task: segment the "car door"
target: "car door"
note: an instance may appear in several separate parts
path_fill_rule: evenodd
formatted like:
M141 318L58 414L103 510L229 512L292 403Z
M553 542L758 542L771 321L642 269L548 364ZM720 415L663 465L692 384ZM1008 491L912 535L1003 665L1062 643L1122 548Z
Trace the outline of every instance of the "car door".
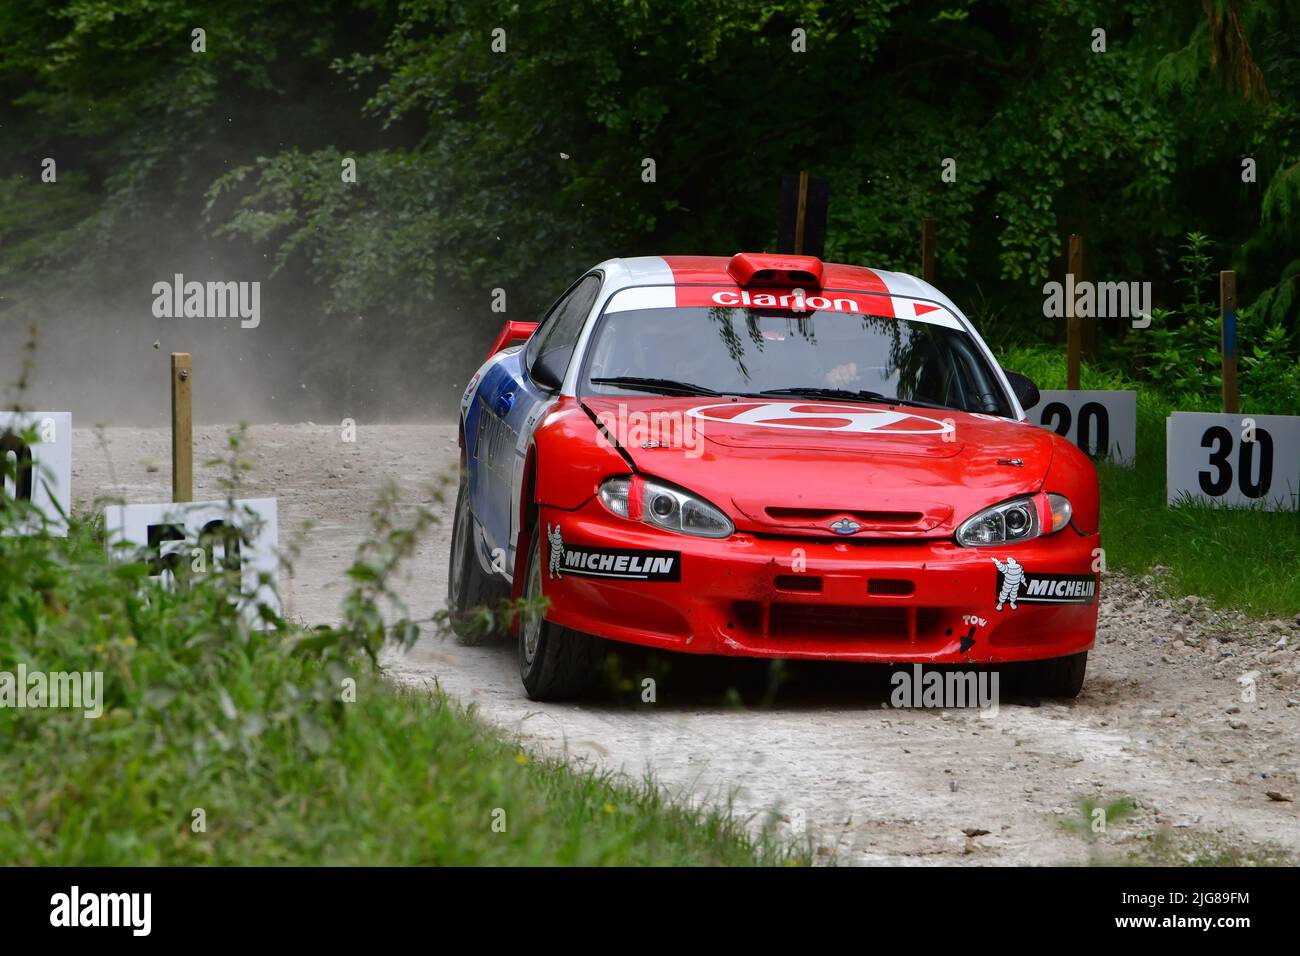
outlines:
M560 348L572 351L597 298L602 280L600 275L592 272L578 281L553 305L525 346L493 368L478 391L483 401L479 423L480 441L475 444L483 475L479 488L486 499L480 509L471 497L490 548L503 550L507 558L503 569L508 574L514 565L514 544L519 528L519 499L528 444L535 426L558 396L536 383L527 372L542 356Z

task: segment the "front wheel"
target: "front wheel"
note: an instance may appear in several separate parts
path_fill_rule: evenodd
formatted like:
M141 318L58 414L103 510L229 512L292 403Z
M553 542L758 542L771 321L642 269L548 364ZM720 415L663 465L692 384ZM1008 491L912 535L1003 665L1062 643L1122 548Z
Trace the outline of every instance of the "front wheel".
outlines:
M553 624L544 619L541 612L544 537L538 522L532 530L523 595L526 603L518 628L518 654L520 675L527 694L532 700L546 701L572 699L580 696L597 681L605 655L605 642L599 638Z
M1084 682L1088 656L1087 651L1073 655L1028 663L1025 675L1025 690L1033 696L1065 698L1070 699L1078 697Z

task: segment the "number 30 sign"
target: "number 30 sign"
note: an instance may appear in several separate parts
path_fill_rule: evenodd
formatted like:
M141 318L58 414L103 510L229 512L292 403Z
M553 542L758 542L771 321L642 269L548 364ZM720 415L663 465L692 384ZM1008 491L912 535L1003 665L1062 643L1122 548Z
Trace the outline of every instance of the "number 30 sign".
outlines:
M1237 507L1261 506L1268 510L1296 510L1300 505L1300 417L1292 416L1174 412L1167 420L1167 500L1170 505L1189 498Z

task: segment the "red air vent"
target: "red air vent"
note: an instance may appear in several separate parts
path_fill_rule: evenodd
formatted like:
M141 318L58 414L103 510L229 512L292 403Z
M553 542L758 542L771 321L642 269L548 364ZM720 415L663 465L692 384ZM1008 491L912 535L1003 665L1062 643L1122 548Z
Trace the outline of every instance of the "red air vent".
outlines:
M810 256L740 253L732 256L727 269L728 273L737 284L744 287L767 286L814 289L822 286L823 265L819 258Z

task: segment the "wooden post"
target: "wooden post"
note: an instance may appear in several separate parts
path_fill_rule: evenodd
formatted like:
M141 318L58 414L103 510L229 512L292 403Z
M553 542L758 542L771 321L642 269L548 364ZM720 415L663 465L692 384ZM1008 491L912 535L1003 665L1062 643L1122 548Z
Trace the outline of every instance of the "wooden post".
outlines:
M824 253L828 221L829 183L825 178L811 176L806 169L794 174L782 174L778 214L776 251L781 254L821 257Z
M1239 412L1239 400L1237 376L1238 365L1236 335L1237 305L1235 278L1235 271L1225 270L1220 272L1221 336L1222 370L1222 403L1224 412L1234 414Z
M922 263L922 277L925 282L933 283L935 275L935 220L923 217L922 224L921 259Z
M178 503L193 501L192 396L192 359L190 353L171 353L172 448L173 501Z
M1083 241L1081 235L1071 234L1069 238L1066 291L1067 299L1067 389L1078 390L1080 386L1080 366L1082 347L1082 319L1075 314L1075 283L1082 280Z
M803 254L808 190L808 170L800 170L799 179L794 243L794 254Z
M1098 313L1100 309L1100 303L1094 295L1094 310L1092 315L1081 317L1080 323L1081 345L1081 358L1093 361L1097 358L1097 338L1101 320ZM1075 274L1075 284L1086 281L1086 274L1084 258L1084 243L1083 236L1078 236L1077 267Z

